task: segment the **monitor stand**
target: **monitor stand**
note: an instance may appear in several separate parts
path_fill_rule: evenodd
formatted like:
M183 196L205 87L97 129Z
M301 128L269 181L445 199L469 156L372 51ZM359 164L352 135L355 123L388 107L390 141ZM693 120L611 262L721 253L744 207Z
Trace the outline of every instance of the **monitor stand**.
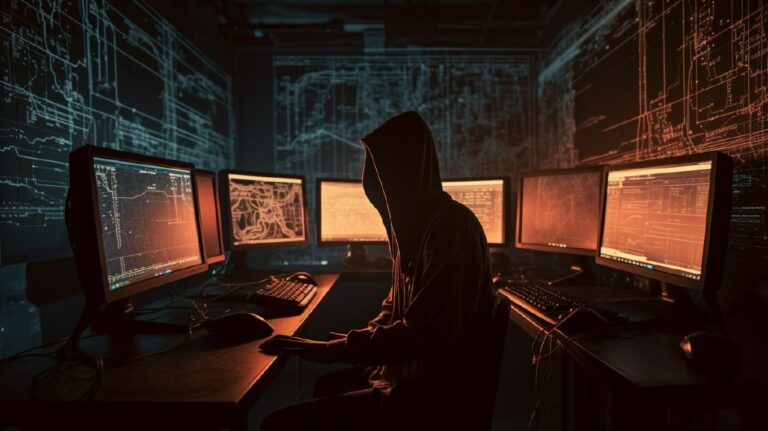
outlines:
M546 284L552 286L564 284L564 282L575 283L579 285L590 283L595 280L595 276L591 269L591 267L585 259L582 263L570 265L569 269L571 272L566 275L556 279L547 281Z
M91 312L90 325L94 331L105 333L126 334L151 334L174 333L182 333L189 332L190 328L189 324L184 325L164 322L139 320L135 318L134 309L130 296L128 297L108 304L102 307L98 307Z
M344 259L344 263L353 268L360 269L366 269L370 267L371 263L368 259L364 244L348 244Z
M358 272L373 272L377 273L384 272L390 273L392 266L392 260L388 257L381 257L381 256L371 259L368 255L366 251L365 245L352 243L348 245L343 262L348 267Z
M269 275L270 271L253 269L248 266L247 261L247 251L241 250L232 250L226 264L221 273L228 281L254 281L262 279Z
M717 308L716 304L711 304L705 300L706 304L706 309L702 309L702 307L696 304L686 289L680 286L664 282L657 282L661 300L673 305L676 311L675 314L680 320L685 322L699 324L706 322L710 313L716 313Z

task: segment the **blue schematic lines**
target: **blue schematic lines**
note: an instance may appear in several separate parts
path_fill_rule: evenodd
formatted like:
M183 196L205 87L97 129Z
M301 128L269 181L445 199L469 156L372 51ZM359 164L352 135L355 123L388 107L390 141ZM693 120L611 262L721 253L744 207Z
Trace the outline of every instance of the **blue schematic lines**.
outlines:
M68 179L68 153L84 143L191 162L202 168L219 169L231 165L234 148L234 123L231 77L179 34L170 23L140 0L117 2L98 0L47 2L12 0L0 5L0 191L0 252L3 259L18 259L27 251L38 248L62 246L67 238L63 228L63 208Z

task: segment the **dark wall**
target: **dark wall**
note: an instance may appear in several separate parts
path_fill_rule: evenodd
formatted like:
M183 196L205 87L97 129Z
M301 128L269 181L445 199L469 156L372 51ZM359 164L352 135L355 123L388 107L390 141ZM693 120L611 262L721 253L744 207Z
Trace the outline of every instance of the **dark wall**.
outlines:
M315 178L359 178L362 166L362 149L358 140L392 115L409 110L416 110L425 118L435 136L443 178L500 175L514 176L536 164L534 101L534 57L528 52L450 52L410 50L392 51L385 54L362 55L358 52L309 51L305 52L275 52L243 49L238 54L239 122L240 151L237 166L255 169L270 168L277 172L296 173L306 176L310 219L309 233L313 243L316 236L315 217ZM340 247L309 247L273 251L273 260L301 265L313 265L337 259Z
M263 51L242 51L239 56L238 78L241 94L248 95L240 104L241 166L298 172L309 176L356 176L360 162L353 143L380 121L398 110L413 108L425 114L437 137L444 174L516 176L521 170L596 164L614 164L716 150L730 154L735 159L734 197L723 299L732 314L751 304L764 304L768 296L768 229L766 225L766 153L768 149L768 69L766 65L766 3L757 1L645 3L634 0L582 1L560 3L547 18L544 40L550 40L548 52L540 55L528 71L529 79L500 85L512 75L500 69L491 85L476 78L466 96L455 99L440 89L462 84L460 76L471 61L462 62L460 53L454 53L450 68L456 74L434 75L433 81L419 81L431 67L430 57L413 50L408 60L328 53L272 57ZM390 81L376 70L383 63L399 78ZM296 262L313 262L319 257L311 251ZM419 82L439 83L423 94ZM498 104L489 88L512 105ZM462 136L462 121L476 126ZM483 164L481 159L489 154L496 164ZM464 110L477 101L482 108ZM420 72L408 71L409 60ZM499 116L487 106L501 107ZM419 103L420 94L430 95ZM445 100L457 101L446 107Z
M567 18L570 23L552 45L553 52L543 59L539 79L540 111L539 115L540 143L552 156L549 165L614 164L716 150L728 153L735 161L733 184L734 198L730 229L726 275L722 297L730 314L747 314L745 307L763 308L768 298L768 232L766 227L768 131L768 49L768 4L761 1L675 2L644 2L632 0L599 1L594 9L586 8L580 19ZM553 21L567 21L555 15Z
M244 48L237 51L236 62L237 67L235 75L238 143L236 153L235 165L238 169L271 172L274 166L273 135L273 93L272 52L264 50L251 50Z
M57 249L66 254L69 248L63 224L63 204L68 185L68 153L82 144L92 144L193 162L200 167L219 170L233 161L235 138L231 72L233 61L231 51L219 34L216 14L205 1L156 1L132 0L118 2L80 1L50 2L1 2L0 13L3 30L0 34L0 84L3 88L0 106L0 265L21 262L40 249Z

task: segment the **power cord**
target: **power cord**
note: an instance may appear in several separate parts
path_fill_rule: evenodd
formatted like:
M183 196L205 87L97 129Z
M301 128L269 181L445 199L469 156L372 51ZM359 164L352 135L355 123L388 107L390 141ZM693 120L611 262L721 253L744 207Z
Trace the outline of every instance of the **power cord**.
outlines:
M565 316L561 319L550 329L541 329L534 338L531 345L532 353L532 363L534 366L534 390L535 404L529 417L528 428L529 431L533 429L538 429L538 424L537 415L540 408L548 391L553 371L552 359L551 358L554 354L561 350L564 345L570 343L574 338L563 333L559 328L572 317L583 310L589 310L590 307L583 305L572 310ZM549 370L545 378L543 389L540 387L539 382L540 365L544 359L549 359ZM539 344L537 354L537 343L542 334L544 335ZM544 354L544 348L548 343L548 351ZM545 417L547 429L549 425L549 419ZM560 334L560 339L555 340L556 333ZM558 343L553 346L554 342Z
M108 359L82 352L77 347L78 342L85 339L104 334L93 334L83 338L82 334L91 322L96 312L92 307L85 306L77 323L71 334L61 346L51 353L43 353L34 355L51 357L54 361L53 365L34 375L30 383L30 395L33 400L40 401L85 401L92 400L100 388L104 369L108 366L117 366L165 353L186 343L195 329L208 319L204 310L200 308L194 300L184 298L192 304L193 308L199 317L199 322L195 315L191 316L188 331L183 339L164 349L128 358ZM26 353L35 349L29 349L2 361L4 362L32 356ZM147 314L170 308L170 303L165 306L147 310L143 314ZM49 347L63 341L59 340L37 348ZM171 296L172 301L176 300Z
M82 338L83 332L87 329L96 313L95 308L88 306L84 307L79 319L69 336L23 350L0 360L0 365L25 358L40 357L51 358L54 363L33 376L29 387L31 399L38 401L85 401L93 399L101 384L104 369L108 366L118 366L168 352L188 342L194 330L200 327L208 320L207 307L208 302L221 299L243 288L266 282L287 274L272 275L256 281L237 283L225 283L220 285L232 289L225 293L210 298L204 293L210 284L210 280L202 285L202 294L195 298L179 296L177 292L169 291L169 303L159 307L140 308L135 310L135 315L146 315L170 309L182 309L196 312L190 318L188 331L183 339L164 349L128 358L108 359L82 352L76 347L79 341L106 334L91 334ZM61 343L64 343L52 352L32 353ZM180 298L188 302L192 306L174 305ZM195 302L198 298L202 300L202 305ZM301 382L301 367L299 370Z

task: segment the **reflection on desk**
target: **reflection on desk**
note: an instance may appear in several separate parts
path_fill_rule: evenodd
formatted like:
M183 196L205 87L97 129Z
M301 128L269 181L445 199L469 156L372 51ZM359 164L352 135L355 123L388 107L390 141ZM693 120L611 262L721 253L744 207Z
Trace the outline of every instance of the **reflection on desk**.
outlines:
M69 426L118 423L122 426L144 427L181 426L223 426L239 428L245 427L245 414L278 366L283 362L281 357L270 356L259 351L259 346L265 339L239 344L224 344L203 330L192 334L187 341L177 347L180 335L158 334L146 334L122 337L112 336L98 336L81 342L81 350L107 349L114 354L122 351L126 358L170 346L175 347L166 352L105 369L100 386L92 402L81 403L69 401L38 403L31 401L29 388L31 377L50 364L50 359L28 358L0 365L0 426L62 424ZM337 280L338 275L317 275L318 289L316 297L301 314L271 318L269 322L274 328L274 333L293 335L313 312ZM228 302L227 307L234 309L236 305Z

